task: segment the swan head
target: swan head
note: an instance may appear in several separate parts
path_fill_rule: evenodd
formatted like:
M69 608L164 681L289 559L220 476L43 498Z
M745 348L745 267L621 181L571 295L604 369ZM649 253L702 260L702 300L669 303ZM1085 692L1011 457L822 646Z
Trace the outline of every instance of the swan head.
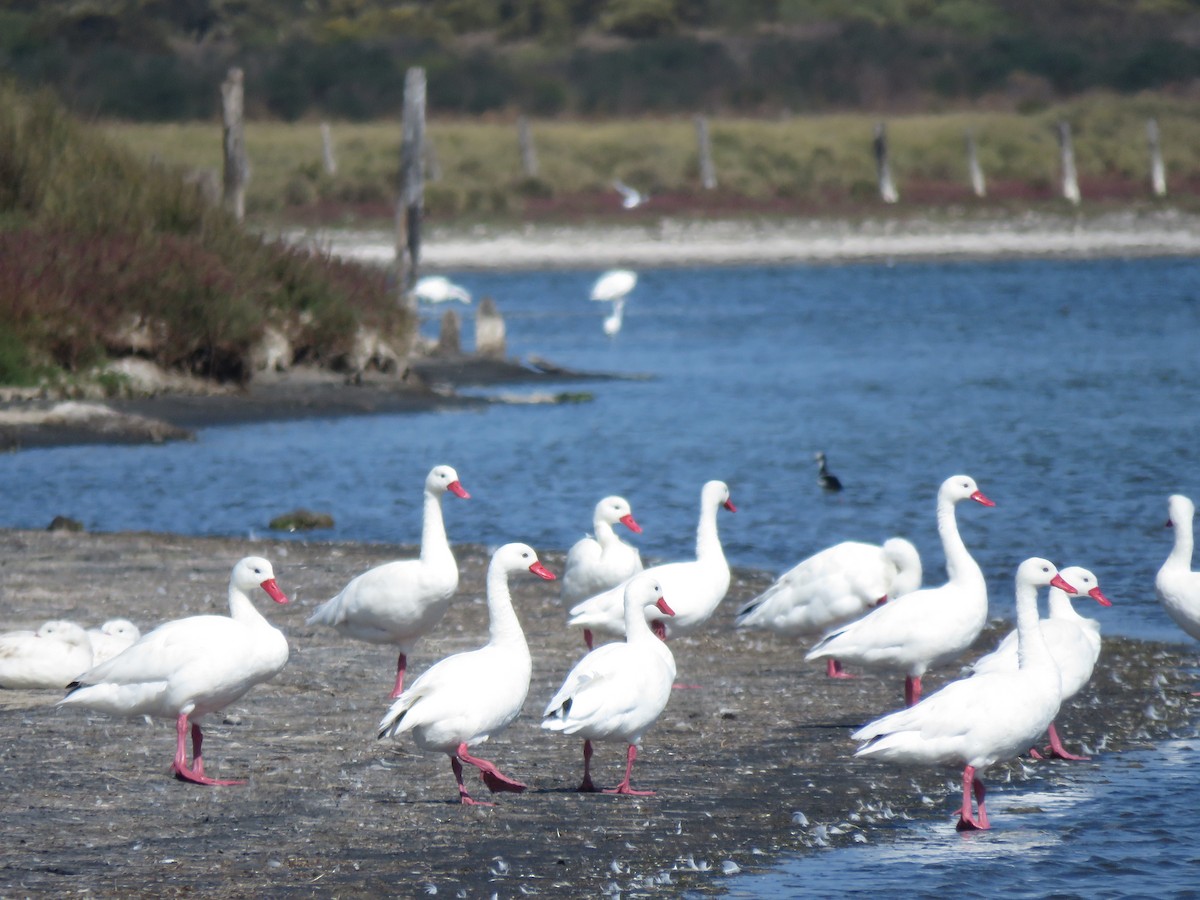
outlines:
M1065 580L1054 565L1049 560L1035 557L1026 560L1019 566L1016 577L1018 582L1035 587L1054 586L1073 596L1078 593L1075 587Z
M723 506L731 512L737 512L736 506L732 503L730 491L726 483L718 480L713 480L705 483L701 493L702 504L706 506Z
M967 475L954 475L944 481L940 487L938 496L939 502L944 500L954 504L967 499L973 500L985 506L995 506L994 502L984 495L979 489L974 479Z
M36 636L43 639L59 641L74 646L90 646L90 640L82 627L72 622L61 620L52 620L44 623L36 630Z
M652 575L643 573L631 578L626 587L624 597L627 610L631 607L639 610L653 606L666 616L675 616L674 612L665 599L660 582Z
M254 588L262 588L276 603L285 604L289 602L287 597L276 583L274 571L270 562L260 557L246 557L235 564L231 577L230 586L248 597Z
M1193 520L1195 508L1192 500L1181 494L1170 495L1168 502L1168 516L1167 527L1190 528Z
M602 499L595 508L594 519L609 524L623 524L635 533L641 533L642 529L633 516L629 502L625 498L613 495Z
M470 495L461 484L458 474L453 467L446 465L440 465L434 467L428 474L425 485L425 491L439 495L448 491L461 498L468 499Z
M1082 567L1072 566L1060 569L1060 574L1065 580L1077 589L1072 596L1080 597L1087 596L1092 598L1102 606L1108 607L1112 605L1111 601L1103 594L1099 586L1098 579L1091 571Z
M489 572L496 570L508 573L526 569L544 580L555 580L556 576L543 566L533 548L526 544L520 543L510 543L502 546L494 552L489 568Z
M112 637L124 638L135 642L141 636L140 629L130 621L125 619L113 619L104 622L99 629L102 634Z

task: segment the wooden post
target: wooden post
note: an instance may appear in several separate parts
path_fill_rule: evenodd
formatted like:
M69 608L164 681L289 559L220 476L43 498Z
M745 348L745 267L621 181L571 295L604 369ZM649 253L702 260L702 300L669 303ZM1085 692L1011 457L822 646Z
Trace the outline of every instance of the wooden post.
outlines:
M337 165L333 145L330 125L326 121L320 124L320 130L322 142L322 156L324 169L327 175L332 176L336 175L337 171Z
M1058 124L1058 138L1060 153L1061 190L1063 198L1075 205L1079 205L1081 198L1078 182L1074 156L1070 124L1065 120L1061 120Z
M979 198L984 198L986 194L986 182L978 158L976 141L973 130L967 129L965 137L968 173L973 194Z
M538 161L529 123L527 116L521 115L517 119L518 139L523 175L529 178L537 178L539 170Z
M461 354L461 320L457 310L449 309L443 313L440 322L440 329L438 341L434 351L437 356L457 356Z
M1161 150L1159 129L1156 119L1151 118L1147 122L1146 128L1150 154L1151 180L1151 187L1154 197L1165 197L1167 192L1165 168Z
M246 186L249 179L249 169L244 138L244 74L240 68L234 67L228 71L226 80L221 85L223 112L223 157L224 161L223 196L225 205L240 223L244 219Z
M704 189L709 190L715 189L717 185L717 180L713 161L710 136L707 119L703 116L696 116L695 121L696 134L698 150L700 180Z
M876 163L880 195L883 202L890 204L898 202L899 196L891 177L885 124L881 122L876 124L873 146Z
M400 187L396 213L396 231L395 254L398 286L408 305L415 310L416 302L410 291L416 283L420 254L420 227L423 208L424 166L424 141L426 82L424 69L415 67L407 70L405 83L400 170Z
M486 358L503 359L506 355L506 329L504 320L497 308L492 296L483 296L475 313L475 351L478 356Z

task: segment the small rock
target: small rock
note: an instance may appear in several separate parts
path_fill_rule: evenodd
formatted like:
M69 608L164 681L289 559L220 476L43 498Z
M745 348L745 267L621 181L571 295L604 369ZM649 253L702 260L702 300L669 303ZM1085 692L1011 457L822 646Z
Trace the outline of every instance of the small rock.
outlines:
M320 529L330 529L334 527L334 519L330 514L314 512L306 509L298 509L291 512L277 516L270 521L269 528L273 530L294 532L299 531L308 531Z
M56 515L47 528L49 532L84 532L84 527L82 523L71 518L61 515Z

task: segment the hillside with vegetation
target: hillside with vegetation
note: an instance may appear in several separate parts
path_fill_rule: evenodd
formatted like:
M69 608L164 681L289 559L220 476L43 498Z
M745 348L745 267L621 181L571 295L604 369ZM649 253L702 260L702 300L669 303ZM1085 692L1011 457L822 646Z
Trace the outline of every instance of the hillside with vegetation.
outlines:
M293 361L351 370L364 363L353 356L366 330L405 347L415 325L385 284L385 275L249 234L174 168L146 163L128 150L81 126L48 93L29 95L0 84L0 385L102 383L115 392L122 390L121 378L104 371L109 359L132 355L166 369L217 381L242 382L251 377L252 356L270 324L288 344Z
M151 4L137 0L6 0L0 4L0 65L27 85L53 87L79 114L149 121L211 118L217 111L216 85L230 65L239 65L256 89L247 101L250 115L291 121L316 116L357 121L394 116L400 107L404 72L411 65L428 69L431 111L459 116L518 111L537 116L628 116L688 112L766 116L852 110L903 112L966 105L1030 112L1085 92L1158 92L1193 97L1200 77L1200 0L503 0L409 0L385 3L366 0L259 0L253 4L203 0Z

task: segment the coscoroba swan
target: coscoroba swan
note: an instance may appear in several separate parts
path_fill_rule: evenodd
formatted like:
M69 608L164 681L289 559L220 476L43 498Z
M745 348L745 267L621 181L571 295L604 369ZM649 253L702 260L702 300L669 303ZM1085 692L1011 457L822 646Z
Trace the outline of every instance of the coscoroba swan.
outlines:
M518 716L527 694L531 676L531 657L521 626L513 608L508 582L510 574L525 570L550 581L556 577L540 563L534 549L522 543L509 543L495 551L487 572L487 601L489 617L489 642L480 649L448 656L428 669L393 703L379 724L378 738L393 737L410 730L418 747L424 750L448 753L458 786L461 803L471 805L480 803L469 796L463 782L462 767L464 762L479 768L484 784L492 791L523 792L527 786L503 775L493 763L470 755L468 749L502 730Z
M658 614L671 616L673 612L653 575L641 574L630 579L625 588L624 606L625 640L604 645L593 650L575 665L545 709L541 727L584 738L584 773L579 792L596 791L591 776L592 741L616 740L628 743L624 781L606 793L650 795L655 792L633 790L630 783L632 769L642 736L664 710L671 695L676 668L672 652L650 631L645 614L646 607L654 607Z
M641 533L642 529L633 517L630 505L624 497L609 495L595 505L593 517L593 535L579 540L569 550L562 579L562 599L572 604L622 583L644 568L638 549L622 541L612 527L620 523L635 533Z
M943 545L949 579L943 586L914 591L827 635L808 652L807 660L831 658L872 668L905 672L905 704L911 706L920 699L922 675L929 669L957 658L972 645L987 621L987 591L983 573L964 545L956 525L955 505L967 498L991 507L994 503L981 493L972 477L958 474L945 480L937 493L937 526Z
M927 766L964 765L962 804L957 830L989 829L985 805L986 788L979 774L995 762L1022 754L1044 732L1060 709L1061 685L1058 670L1038 626L1037 587L1053 585L1072 594L1076 590L1059 575L1052 562L1034 557L1022 563L1016 574L1016 599L1020 665L1017 671L981 675L952 682L912 707L887 715L853 733L853 740L864 742L854 756L876 758L899 764ZM978 805L978 815L972 814L972 792Z
M43 624L35 631L16 631L0 634L0 688L15 689L63 689L82 672L91 667L93 656L91 644L84 629L75 623L62 620L53 620Z
M142 636L139 628L127 619L113 619L105 622L98 628L89 629L87 633L93 652L92 665L97 665L114 657L137 641Z
M1193 520L1195 510L1193 501L1182 495L1177 494L1170 496L1168 503L1169 518L1167 524L1174 528L1174 545L1166 560L1158 571L1155 582L1156 592L1161 605L1175 623L1191 637L1200 640L1200 572L1191 571L1194 545Z
M922 578L922 564L917 550L909 541L896 537L888 540L882 546L860 542L846 541L825 549L802 561L779 577L768 589L744 605L737 613L734 624L739 628L763 629L787 636L820 635L861 617L875 607L918 589ZM827 661L827 671L830 677L845 677L839 662L831 657Z
M1049 592L1049 617L1039 621L1041 632L1060 672L1062 703L1074 697L1090 680L1101 649L1100 625L1098 621L1081 616L1072 605L1072 597L1090 597L1102 606L1111 606L1111 602L1101 591L1097 578L1091 571L1081 567L1066 567L1059 571L1063 579L1076 588L1077 593L1070 595L1053 585ZM1019 634L1014 629L1000 643L995 650L981 658L968 668L975 675L1016 671L1019 666ZM1043 752L1049 756L1066 760L1084 760L1088 758L1072 754L1065 750L1053 721L1048 727L1049 747Z
M113 714L133 716L146 715L175 719L177 730L176 752L172 767L177 778L202 785L229 785L243 782L213 779L206 775L201 751L202 735L199 719L228 706L256 685L272 678L284 668L289 656L287 639L256 610L248 592L261 587L277 604L289 602L278 586L270 562L258 557L246 557L233 566L228 593L230 616L202 615L171 621L157 627L117 656L79 676L58 706L79 706ZM185 742L191 726L192 764L187 764Z
M675 615L668 622L649 609L645 612L652 627L663 637L684 635L695 631L709 619L727 592L730 581L730 570L722 549L717 529L717 514L720 507L735 511L727 484L714 480L702 486L696 541L696 559L692 561L668 563L646 569L661 585L665 596L675 598L671 605ZM624 598L626 582L615 586L580 603L570 610L568 625L584 629L584 637L590 650L593 645L593 631L620 637L624 634Z
M308 619L308 624L327 624L345 635L372 643L396 645L398 649L395 683L391 695L394 699L402 693L408 657L421 637L428 634L440 623L458 586L459 570L446 535L440 500L447 491L461 498L470 498L454 469L446 464L432 468L425 481L422 536L419 559L398 560L375 567L353 578L340 593L320 606Z

